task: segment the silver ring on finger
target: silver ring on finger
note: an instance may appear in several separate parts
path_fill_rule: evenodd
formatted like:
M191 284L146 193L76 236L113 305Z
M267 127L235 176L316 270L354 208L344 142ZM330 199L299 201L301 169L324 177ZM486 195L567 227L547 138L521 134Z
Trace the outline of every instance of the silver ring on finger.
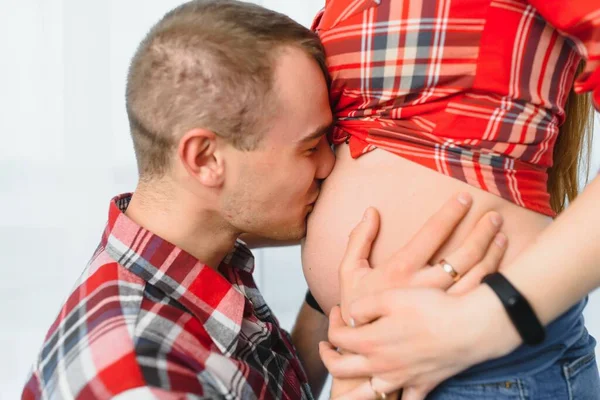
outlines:
M448 273L454 282L456 282L460 280L462 276L461 275L461 274L457 272L455 268L449 263L445 260L443 259L440 261L440 265L443 270Z

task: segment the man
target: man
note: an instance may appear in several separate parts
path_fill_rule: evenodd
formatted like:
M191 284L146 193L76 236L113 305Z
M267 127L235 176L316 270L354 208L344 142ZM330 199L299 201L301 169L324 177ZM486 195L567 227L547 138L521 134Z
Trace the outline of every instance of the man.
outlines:
M288 334L281 329L252 280L253 258L247 247L237 239L243 233L272 240L298 240L305 235L305 221L318 195L320 182L330 173L335 159L324 136L332 123L322 49L316 35L285 16L251 4L225 0L187 2L164 16L149 32L132 59L127 83L126 104L139 172L139 183L134 194L117 195L110 203L108 221L100 244L50 329L22 398L228 398L312 398L307 378ZM445 211L455 216L446 222L450 229L469 209L456 202Z

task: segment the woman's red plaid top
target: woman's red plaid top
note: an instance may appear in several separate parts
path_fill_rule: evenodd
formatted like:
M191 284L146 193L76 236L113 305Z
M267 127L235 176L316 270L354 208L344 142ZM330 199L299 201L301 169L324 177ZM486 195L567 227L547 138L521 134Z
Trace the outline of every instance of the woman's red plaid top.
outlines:
M313 24L325 47L332 82L331 99L337 123L332 135L333 143L349 140L352 156L356 157L378 147L497 195L526 208L552 216L547 187L547 170L552 164L553 149L561 124L565 119L564 106L574 81L577 66L583 58L587 61L586 69L574 85L578 92L594 90L594 103L599 105L600 59L600 2L592 0L329 0Z

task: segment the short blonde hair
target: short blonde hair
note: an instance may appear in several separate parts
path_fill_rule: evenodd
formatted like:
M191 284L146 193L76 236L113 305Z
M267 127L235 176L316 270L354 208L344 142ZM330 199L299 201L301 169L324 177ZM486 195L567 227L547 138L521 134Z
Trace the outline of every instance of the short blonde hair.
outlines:
M303 50L317 61L327 80L327 72L323 49L316 34L284 15L250 3L230 0L195 0L184 4L167 13L149 32L139 46L131 62L127 81L126 104L140 177L145 178L161 176L166 172L177 141L187 131L194 128L204 128L231 142L235 147L244 150L252 150L257 147L264 132L277 109L277 98L273 91L275 59L283 47L295 46Z

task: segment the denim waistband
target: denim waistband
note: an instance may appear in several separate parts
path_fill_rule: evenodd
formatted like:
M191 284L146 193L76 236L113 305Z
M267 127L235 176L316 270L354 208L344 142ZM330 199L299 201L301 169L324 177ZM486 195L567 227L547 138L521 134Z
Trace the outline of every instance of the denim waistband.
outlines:
M590 338L581 351L587 351L595 348L596 341L586 333L584 322L583 311L589 299L586 297L562 315L547 327L546 331L547 335L545 340L541 345L535 346L522 345L511 353L501 358L490 360L474 366L453 378L456 380L474 382L486 382L518 376L534 374L547 368L562 358L566 351L578 343L584 334Z

